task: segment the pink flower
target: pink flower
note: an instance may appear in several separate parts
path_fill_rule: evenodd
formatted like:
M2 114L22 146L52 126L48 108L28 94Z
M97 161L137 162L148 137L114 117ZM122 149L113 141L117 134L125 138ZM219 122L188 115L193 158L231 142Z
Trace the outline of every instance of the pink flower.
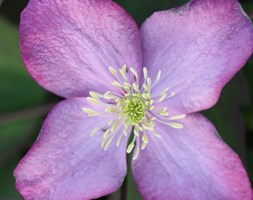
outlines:
M19 192L28 200L73 200L94 199L113 192L119 188L126 174L126 152L133 152L132 170L135 180L144 199L166 200L170 199L189 200L253 200L251 185L244 168L238 156L219 137L213 125L205 118L196 112L212 107L217 101L223 87L245 63L253 51L253 29L250 21L236 0L193 0L180 8L157 12L145 21L139 31L133 19L120 7L110 0L78 0L73 1L61 0L31 0L22 14L20 29L21 39L21 50L24 62L32 77L44 88L66 99L58 104L46 118L39 137L31 149L19 164L14 172ZM133 138L128 146L128 140L133 128Z

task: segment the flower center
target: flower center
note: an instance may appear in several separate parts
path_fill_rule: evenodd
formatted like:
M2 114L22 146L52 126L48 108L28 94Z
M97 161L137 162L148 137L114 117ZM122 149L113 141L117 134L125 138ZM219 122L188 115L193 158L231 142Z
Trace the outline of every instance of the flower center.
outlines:
M149 139L152 135L158 138L162 136L156 132L155 124L158 122L173 128L183 128L183 124L177 121L187 116L183 114L175 116L170 116L167 107L161 107L159 103L171 98L175 95L175 92L168 93L170 88L165 88L158 94L152 94L152 89L160 79L161 71L158 71L156 79L153 84L147 70L144 66L143 71L144 80L142 86L138 85L140 84L138 74L134 68L128 69L126 65L122 65L124 66L118 71L112 67L108 67L110 72L116 79L112 83L112 85L118 88L120 92L116 93L111 91L106 92L103 94L91 91L87 100L95 104L100 104L105 106L104 112L92 110L87 108L83 108L83 111L87 113L89 117L102 116L113 118L106 125L94 128L91 133L92 136L99 132L104 134L103 140L101 145L104 149L106 151L116 136L118 135L117 146L119 146L123 138L129 135L129 130L133 129L133 139L128 146L127 153L131 153L135 146L133 157L134 160L138 157L140 150L144 150L149 142ZM130 70L130 74L126 72Z
M134 93L134 95L121 100L122 101L121 106L122 113L126 116L131 124L134 125L138 124L146 115L146 110L147 106L145 104L141 95L139 94L135 95Z

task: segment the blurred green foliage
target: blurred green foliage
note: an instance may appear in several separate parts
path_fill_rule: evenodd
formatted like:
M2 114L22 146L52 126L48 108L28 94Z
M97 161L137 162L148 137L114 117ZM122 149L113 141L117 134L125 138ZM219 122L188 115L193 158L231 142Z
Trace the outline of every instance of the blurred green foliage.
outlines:
M34 131L39 132L39 127L43 120L38 118L25 119L27 113L24 111L24 115L20 115L17 119L17 114L8 114L18 111L41 105L45 102L46 92L33 81L24 68L21 58L19 48L19 37L18 28L10 23L2 16L0 18L0 31L1 29L0 38L0 199L21 199L21 198L15 189L14 179L12 173L15 166L24 154L26 150L32 143L36 135Z
M22 63L19 48L19 34L18 30L19 16L21 11L25 6L27 1L6 0L0 9L0 200L17 200L22 199L15 189L15 182L12 174L15 167L19 161L25 154L36 138L38 134L46 112L48 112L47 107L40 109L36 108L55 102L58 98L47 92L35 83L29 75ZM234 78L225 88L219 101L216 106L209 110L204 112L216 126L220 135L240 156L243 160L253 181L253 101L248 94L253 94L253 60L251 59L247 64L243 71ZM179 5L188 1L185 0L126 0L115 0L120 4L134 17L139 25L149 16L155 11L168 9ZM128 200L140 200L142 199L136 187L129 166L129 172L122 190L127 190L126 195ZM245 1L241 1L243 7L249 15L253 15L253 2ZM103 199L120 199L120 190L118 192Z

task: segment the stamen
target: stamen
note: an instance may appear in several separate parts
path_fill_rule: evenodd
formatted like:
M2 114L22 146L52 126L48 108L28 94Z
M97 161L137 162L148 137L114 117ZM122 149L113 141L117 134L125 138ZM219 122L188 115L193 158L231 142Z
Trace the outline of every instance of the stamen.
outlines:
M90 93L89 91L90 96L96 99L100 99L98 98L103 96L100 94L101 93L91 91Z
M85 98L92 103L97 104L99 104L100 100L98 99L97 99L90 97Z
M116 136L118 138L116 144L117 148L121 143L124 137L126 137L129 129L133 128L133 139L126 149L127 153L131 153L135 147L133 154L133 160L137 159L140 151L145 149L149 142L149 137L152 135L160 139L160 134L156 132L156 122L158 122L173 128L179 129L184 127L184 125L178 121L186 117L185 114L174 116L170 116L167 107L160 108L158 104L174 96L176 92L166 93L169 91L169 87L163 89L161 93L157 95L152 95L152 90L161 78L162 73L160 69L158 72L154 83L149 76L148 71L146 67L143 68L143 72L144 80L140 89L139 77L135 68L130 68L131 73L128 75L133 77L128 80L127 71L127 65L123 65L122 69L116 69L110 66L108 71L116 78L111 84L120 89L120 92L107 91L103 94L91 91L90 96L86 98L90 102L97 105L105 105L104 109L100 112L87 108L83 108L83 111L87 113L91 117L96 116L111 117L106 126L95 127L89 135L94 136L100 131L103 130L103 139L101 145L106 152ZM120 129L122 133L118 133Z
M137 137L136 140L136 145L134 153L132 159L135 160L136 160L139 154L140 150L140 144L139 137Z
M101 130L102 127L99 127L95 128L91 131L90 136L92 137L100 130Z
M87 116L101 116L101 114L97 112L90 109L85 108L81 109L89 115Z
M150 111L154 109L155 107L156 106L151 106L149 109Z
M126 65L123 65L122 69L119 70L121 74L121 75L124 79L124 80L128 81L128 79L126 75L126 71L127 67Z
M119 138L117 142L117 146L118 148L123 138L124 134L125 133L122 133Z
M184 127L183 124L179 123L171 123L170 126L177 129L180 129Z
M135 160L137 159L140 151L140 149L139 145L137 145L132 159Z
M115 76L116 74L117 76L117 72L113 67L109 67L109 72L110 70L111 74Z
M160 119L156 118L156 120L160 122L173 128L180 129L184 127L184 125L180 123L174 123L166 122Z
M144 78L145 82L148 76L148 72L146 67L143 68L143 69Z
M153 132L152 131L153 135L159 138L161 137L161 135L154 131Z
M115 134L113 134L110 139L109 139L105 145L104 150L104 151L108 151L107 150L112 142L114 138Z
M167 106L166 108L165 106L159 114L163 116L168 116L169 114L167 110Z
M167 119L171 120L176 120L185 118L187 116L184 114L176 116L174 116Z
M131 153L134 147L134 143L132 142L128 145L127 152L127 153ZM136 136L135 135L135 137L136 137Z
M146 148L147 144L148 143L142 143L141 150L144 150Z
M138 82L138 76L137 72L134 68L130 68L130 71L134 74L135 82L139 83Z
M142 140L144 143L148 143L148 139L146 133L145 131L142 137Z
M121 89L124 87L119 83L120 82L115 81L111 84L115 86L116 86Z
M156 81L157 83L160 79L161 75L161 70L159 70L157 76Z
M167 93L163 93L161 97L158 101L159 102L160 102L164 101L167 95Z

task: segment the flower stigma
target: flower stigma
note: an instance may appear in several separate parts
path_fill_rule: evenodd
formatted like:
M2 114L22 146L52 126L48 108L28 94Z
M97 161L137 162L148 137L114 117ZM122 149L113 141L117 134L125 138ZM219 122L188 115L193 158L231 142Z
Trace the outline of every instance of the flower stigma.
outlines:
M87 108L83 108L83 111L87 113L89 117L103 116L110 117L106 127L104 126L94 128L91 132L91 136L93 136L99 132L103 132L103 139L101 145L104 149L106 151L117 134L117 146L119 146L123 138L129 135L129 130L132 129L133 134L133 138L127 148L127 153L131 153L135 147L133 155L133 160L137 159L140 150L144 150L149 142L150 134L159 138L162 136L156 131L155 123L158 122L176 129L183 128L183 124L179 122L179 120L185 118L185 114L175 116L171 116L167 107L162 107L158 104L175 96L175 92L168 93L170 89L168 87L164 89L158 94L152 94L153 87L159 82L161 75L161 71L158 72L156 79L153 83L148 74L147 68L143 67L143 74L144 78L143 83L140 87L140 82L137 71L133 68L129 68L125 65L118 71L112 67L109 67L109 71L113 75L115 80L111 84L118 88L119 92L108 91L103 94L97 92L91 91L90 96L86 98L90 103L103 105L106 107L102 112L93 110Z

